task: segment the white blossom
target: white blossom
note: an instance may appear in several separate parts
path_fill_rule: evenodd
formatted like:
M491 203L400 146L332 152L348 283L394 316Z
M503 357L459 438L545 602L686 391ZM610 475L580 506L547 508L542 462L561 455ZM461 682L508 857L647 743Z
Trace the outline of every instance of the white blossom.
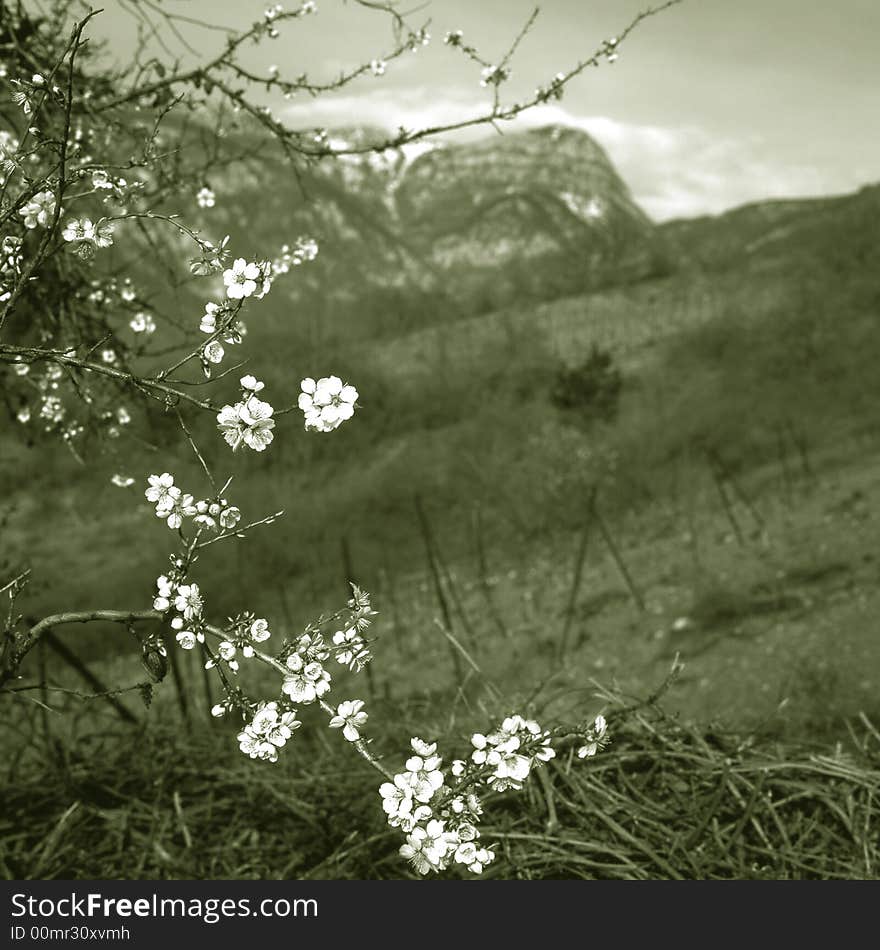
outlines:
M47 226L51 221L55 208L55 195L50 191L43 190L37 193L30 200L24 204L19 213L23 217L25 228L34 229L39 226Z
M219 364L222 360L225 354L224 346L217 340L210 340L205 346L203 350L204 356L207 361L213 364Z
M383 809L391 820L411 813L414 806L414 791L405 774L403 773L394 776L393 782L382 783L379 790L383 800Z
M198 641L196 634L189 630L182 630L176 633L176 641L182 649L191 650L195 647Z
M217 416L218 426L224 438L234 451L243 443L255 451L263 451L272 441L274 437L272 430L276 424L272 417L274 410L271 405L260 400L254 395L238 404L224 406Z
M277 761L278 751L291 737L293 732L302 725L296 718L295 710L279 711L278 705L275 701L260 704L251 721L238 736L239 745L242 752L252 758L273 762Z
M298 406L304 413L306 429L324 432L330 432L353 416L358 393L355 387L343 383L338 376L329 376L316 381L311 378L304 379L301 384L301 393L298 399Z
M208 334L213 334L216 330L216 317L217 313L220 309L219 305L209 301L205 306L205 312L201 319L200 328L201 332Z
M484 87L491 85L497 86L509 78L510 74L509 68L505 66L501 66L489 65L482 70L481 75L480 85Z
M164 612L170 609L172 599L174 595L174 585L166 575L160 575L157 579L157 594L154 599L153 604L153 609Z
M422 874L426 874L433 870L440 870L447 855L457 845L457 839L454 833L446 832L444 821L432 819L423 827L415 827L407 837L406 843L399 848L400 854L412 864L415 870Z
M606 744L607 723L604 717L600 715L595 718L592 728L586 733L586 742L577 749L577 754L579 758L593 757Z
M98 169L92 172L92 184L95 189L101 190L112 189L113 185L106 170L102 169Z
M138 312L132 318L129 323L131 330L136 333L143 333L147 335L151 334L156 330L156 325L153 319L149 314L142 312Z
M441 762L441 757L434 755L424 758L418 755L408 758L405 763L407 780L413 789L414 797L419 801L425 803L429 802L436 792L444 783L444 774L438 769Z
M222 509L219 515L219 521L222 528L228 530L233 528L237 525L241 518L241 512L236 506L229 506Z
M305 662L299 653L294 653L287 659L287 666L289 671L285 676L282 686L282 691L288 695L293 702L306 704L314 702L330 690L330 675L323 667L319 661Z
M249 263L243 258L239 258L234 261L232 268L225 270L223 275L227 296L232 299L242 299L252 295L257 289L257 280L261 278L261 272L259 266L255 263Z
M256 643L262 643L270 637L270 633L267 620L261 618L257 618L251 624L248 632L251 640Z
M368 714L362 711L365 702L359 700L343 701L338 705L336 714L329 722L330 728L341 728L344 736L349 742L356 742L360 737L359 730L363 728L368 718Z
M340 648L335 655L336 660L342 665L347 666L354 672L360 669L371 657L365 641L360 636L356 628L352 627L342 631L335 632L332 638L333 644Z
M181 494L181 489L174 485L174 478L171 474L166 472L161 475L149 475L148 480L149 486L144 493L148 501L155 503L157 512L164 509L171 509Z
M174 604L175 609L181 612L186 620L192 620L200 618L203 606L203 601L197 584L191 584L189 585L182 585L177 588Z
M196 200L199 207L205 209L214 207L215 203L215 194L211 189L204 185L196 194Z

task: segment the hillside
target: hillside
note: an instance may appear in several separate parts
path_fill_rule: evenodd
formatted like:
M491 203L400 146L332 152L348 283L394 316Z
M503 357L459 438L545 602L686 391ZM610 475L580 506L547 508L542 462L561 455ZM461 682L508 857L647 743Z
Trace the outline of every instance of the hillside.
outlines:
M519 570L572 545L591 486L600 484L605 512L627 547L648 533L663 536L671 509L684 519L683 485L699 484L693 503L718 513L717 491L707 474L705 451L714 450L738 477L766 486L768 469L803 455L858 465L860 447L876 430L880 250L875 237L880 188L822 201L760 203L713 218L655 226L640 213L604 156L586 136L552 129L375 165L312 172L312 205L291 185L279 189L275 204L293 211L259 217L236 245L267 247L320 227L321 254L256 306L242 353L273 354L260 371L277 406L293 400L301 377L327 370L356 382L361 395L357 423L323 440L305 435L295 413L284 418L271 452L262 457L229 457L217 443L210 420L192 419L197 438L235 479L236 500L249 517L285 508L285 520L251 542L233 565L207 556L201 566L203 582L220 611L240 608L229 571L258 597L263 609L297 624L333 603L343 585L346 558L364 585L390 597L388 584L426 586L424 542L414 503L421 498L444 556L461 577L473 574L477 521L484 555L497 573ZM110 518L119 548L132 553L113 564L113 599L142 602L144 581L161 569L164 539L139 491L146 474L169 465L155 448L124 438L93 457L88 471L50 445L24 446L5 433L2 453L4 561L33 566L28 609L38 613L104 602L109 574L100 539ZM608 268L594 288L564 295L553 281L503 306L482 307L496 290L489 256L470 275L484 273L463 298L459 284L469 262L443 254L452 234L432 224L443 204L459 198L458 236L465 244L498 229L510 237L494 250L497 274L532 269L530 236L539 194L547 233L560 236L552 254L561 275L568 252L594 234ZM554 405L551 397L563 368L581 366L595 344L611 354L623 377L617 414L603 421ZM202 214L212 233L232 230L238 208L260 196L251 158L234 183L217 183L218 207ZM620 241L641 249L662 247L667 264L662 275L612 276ZM581 219L550 193L553 184L584 203L600 197L610 210L603 217ZM196 326L202 286L193 284L168 292ZM430 262L423 284L393 283L393 274L419 274L418 255ZM184 459L173 466L181 482L199 484L198 468ZM547 170L556 148L582 151L561 161L573 174ZM133 489L113 488L109 478L119 470L137 478ZM162 445L168 421L150 418L151 443ZM450 287L445 297L426 290L436 271ZM532 202L518 199L533 173ZM359 296L354 293L365 271L370 277Z

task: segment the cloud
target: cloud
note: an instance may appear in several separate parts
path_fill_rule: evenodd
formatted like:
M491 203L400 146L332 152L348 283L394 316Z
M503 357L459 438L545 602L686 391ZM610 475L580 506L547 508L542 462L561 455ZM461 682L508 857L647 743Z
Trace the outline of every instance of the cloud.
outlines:
M745 134L735 139L715 136L696 126L669 127L624 122L605 116L579 116L556 104L547 104L530 110L501 128L525 129L552 123L581 129L593 137L603 148L631 190L636 201L654 220L718 213L744 203L770 198L811 196L844 192L860 184L849 175L837 176L808 163L796 164L774 158L771 150L758 136ZM287 121L298 125L315 126L374 125L394 130L401 126L412 130L446 125L485 114L489 104L453 87L442 98L420 87L386 88L362 95L345 95L287 106L284 114ZM449 135L452 141L472 140L491 134L483 125Z
M417 87L409 87L397 89L386 86L379 90L362 94L339 94L287 105L282 113L287 122L298 125L328 127L351 125L371 125L394 129L403 126L412 130L441 125L447 125L465 118L474 117L491 107L486 101L482 110L472 100L455 94L451 91L441 98L430 95L427 90ZM486 134L484 129L477 134Z

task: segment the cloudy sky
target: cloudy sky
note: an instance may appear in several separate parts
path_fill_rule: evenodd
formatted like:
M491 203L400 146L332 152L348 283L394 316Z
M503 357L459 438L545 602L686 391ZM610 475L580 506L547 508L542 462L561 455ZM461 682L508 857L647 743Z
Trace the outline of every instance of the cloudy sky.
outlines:
M559 122L584 128L603 145L646 211L658 220L720 211L758 198L842 193L880 179L880 55L880 0L685 0L680 5L642 23L621 49L618 61L574 79L562 102L541 108L502 128ZM414 26L430 20L431 45L389 65L384 77L369 77L322 101L269 102L291 125L328 126L364 123L416 128L471 115L489 100L479 83L479 69L441 42L446 30L459 29L488 61L500 59L536 4L530 0L402 0ZM280 39L247 53L245 63L262 74L272 63L292 77L306 70L312 79L331 79L343 68L380 56L392 46L387 18L343 0L318 0L317 14L284 27ZM594 51L604 38L616 35L650 0L543 0L539 19L514 58L508 97L520 98ZM163 8L218 25L243 26L262 16L266 0L163 0ZM110 40L113 54L123 59L133 49L133 20L125 0L106 3L95 31ZM219 50L223 33L180 23L180 29L191 44L208 55Z

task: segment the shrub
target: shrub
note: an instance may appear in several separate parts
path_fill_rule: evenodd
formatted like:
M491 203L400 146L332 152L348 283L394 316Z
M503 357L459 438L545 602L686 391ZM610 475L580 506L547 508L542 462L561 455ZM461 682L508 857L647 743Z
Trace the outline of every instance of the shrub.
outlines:
M551 401L557 408L570 412L582 421L610 421L615 417L623 384L622 375L610 351L593 343L587 359L574 368L563 367L557 373L551 393Z

